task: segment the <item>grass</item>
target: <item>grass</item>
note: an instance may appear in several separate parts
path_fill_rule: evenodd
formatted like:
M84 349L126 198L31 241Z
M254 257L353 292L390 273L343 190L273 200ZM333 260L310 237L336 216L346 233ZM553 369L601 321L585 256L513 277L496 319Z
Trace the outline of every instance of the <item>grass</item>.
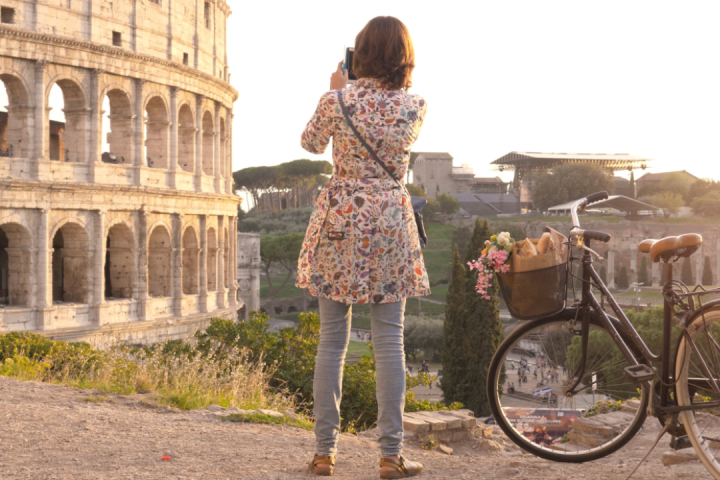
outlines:
M370 355L370 349L366 342L359 342L351 341L348 346L348 354L361 355Z
M300 428L305 430L312 431L314 427L313 423L302 418L294 419L285 415L281 416L274 416L257 413L245 414L235 413L222 418L222 421L244 423L254 423L265 424L282 425Z

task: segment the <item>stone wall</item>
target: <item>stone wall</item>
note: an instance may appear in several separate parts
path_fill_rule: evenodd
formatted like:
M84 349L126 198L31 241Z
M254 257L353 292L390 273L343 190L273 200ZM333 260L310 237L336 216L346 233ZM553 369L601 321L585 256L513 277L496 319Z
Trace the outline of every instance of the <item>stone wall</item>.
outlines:
M24 1L5 0L0 28L0 77L9 99L4 144L0 167L0 330L36 331L67 340L116 337L135 342L179 338L205 326L213 316L231 318L242 305L237 295L237 197L232 192L232 109L238 93L229 85L225 48L225 21L230 12L224 0L71 0ZM49 94L56 85L63 91L65 124L49 121ZM102 152L103 115L109 114L108 152ZM109 112L102 111L103 100L109 99Z

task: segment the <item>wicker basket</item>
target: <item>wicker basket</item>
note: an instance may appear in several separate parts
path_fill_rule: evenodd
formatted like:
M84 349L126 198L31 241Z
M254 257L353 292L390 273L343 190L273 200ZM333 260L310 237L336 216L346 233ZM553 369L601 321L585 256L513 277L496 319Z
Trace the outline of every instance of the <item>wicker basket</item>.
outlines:
M510 312L513 316L523 320L530 320L556 314L565 309L567 288L567 262L554 266L537 270L515 273L498 273L497 276L502 294Z

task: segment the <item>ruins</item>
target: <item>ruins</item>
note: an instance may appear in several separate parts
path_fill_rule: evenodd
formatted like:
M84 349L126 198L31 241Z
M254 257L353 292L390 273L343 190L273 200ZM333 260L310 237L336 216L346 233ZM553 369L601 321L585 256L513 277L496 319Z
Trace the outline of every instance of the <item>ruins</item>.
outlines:
M233 104L239 93L229 85L225 28L231 11L225 0L131 0L120 2L105 0L61 0L43 1L3 0L0 15L0 78L8 96L7 113L0 117L0 331L37 331L53 338L70 340L119 338L136 343L179 338L207 325L212 317L234 318L242 303L237 294L237 210L241 199L232 193L232 132ZM65 121L51 120L51 90L60 87Z

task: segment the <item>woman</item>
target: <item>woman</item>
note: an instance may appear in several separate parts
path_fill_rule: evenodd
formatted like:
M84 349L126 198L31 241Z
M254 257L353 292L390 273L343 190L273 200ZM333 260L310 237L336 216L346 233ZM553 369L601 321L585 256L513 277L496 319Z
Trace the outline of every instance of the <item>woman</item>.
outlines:
M308 466L317 475L332 475L340 426L342 370L351 330L351 304L371 303L371 322L377 371L378 425L381 431L381 478L403 478L422 472L422 466L401 457L403 433L402 415L405 402L405 370L403 344L403 326L405 299L411 296L429 295L430 290L408 192L396 180L403 181L408 167L411 147L417 138L426 112L426 103L421 97L407 93L414 65L414 52L408 29L394 17L377 17L369 22L356 38L353 68L359 79L347 88L348 78L340 63L331 78L330 91L322 96L315 113L302 135L302 147L313 153L324 153L332 136L334 171L329 183L320 193L300 254L296 285L319 297L321 329L314 379L314 398L316 454ZM393 174L394 179L378 164L345 120L338 96L342 95L343 103L362 138Z

